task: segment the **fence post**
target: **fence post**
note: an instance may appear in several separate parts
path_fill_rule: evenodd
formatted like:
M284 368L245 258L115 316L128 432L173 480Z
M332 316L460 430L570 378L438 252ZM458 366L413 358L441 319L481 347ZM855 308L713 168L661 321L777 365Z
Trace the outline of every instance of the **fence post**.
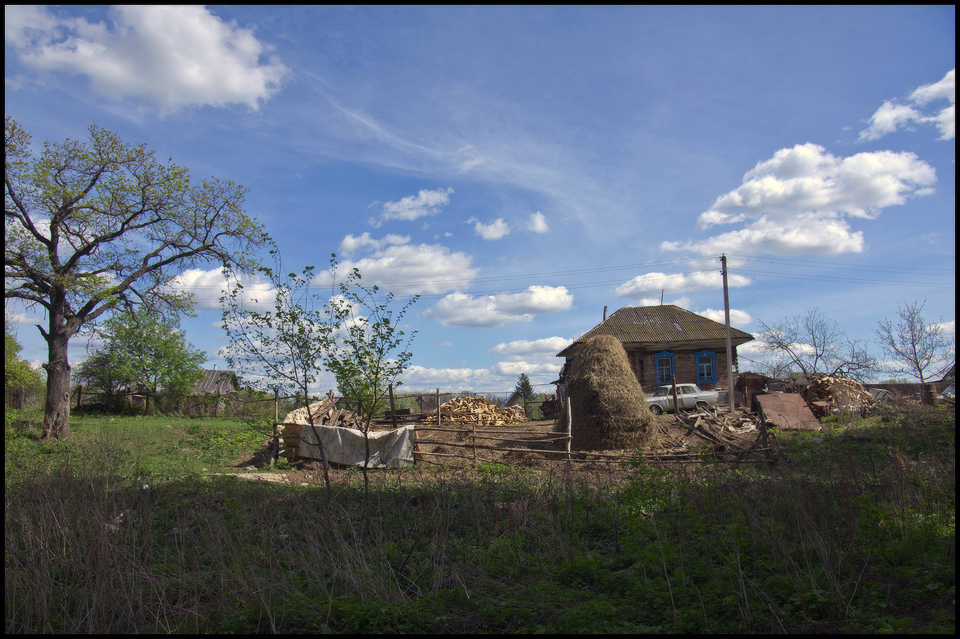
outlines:
M76 409L79 410L81 405L82 391L82 385L78 383L77 390L77 400Z
M437 401L437 426L439 427L441 426L441 422L440 399L440 390L438 387L436 391Z
M474 464L477 460L476 437L476 424L472 422L472 436L473 454L473 458Z
M397 429L397 419L395 403L393 387L392 382L389 386L389 396L391 415L393 429Z
M415 424L414 427L413 435L414 441L414 465L422 459L421 450L419 439L418 431Z
M672 376L672 393L674 409L675 414L677 422L680 422L680 407L678 401L677 382L675 376ZM734 405L731 399L731 407ZM734 389L730 389L731 394ZM731 413L734 410L731 408Z
M566 399L567 423L567 433L566 450L568 459L570 459L572 436L572 413L571 402L569 394Z
M273 429L273 440L271 450L269 466L272 469L276 460L279 458L280 451L281 431L279 424L279 388L275 388L274 406L275 408L275 417Z

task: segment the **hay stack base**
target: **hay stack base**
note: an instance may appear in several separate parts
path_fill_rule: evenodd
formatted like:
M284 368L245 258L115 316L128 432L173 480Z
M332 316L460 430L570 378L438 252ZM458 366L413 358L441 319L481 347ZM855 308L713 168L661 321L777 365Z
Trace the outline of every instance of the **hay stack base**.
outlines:
M567 378L566 391L571 400L572 420L572 449L577 450L606 450L611 449L648 450L655 449L659 443L659 431L656 418L648 408L642 388L635 375L620 341L614 337L601 335L587 340L572 362ZM557 430L566 432L566 411L561 410Z

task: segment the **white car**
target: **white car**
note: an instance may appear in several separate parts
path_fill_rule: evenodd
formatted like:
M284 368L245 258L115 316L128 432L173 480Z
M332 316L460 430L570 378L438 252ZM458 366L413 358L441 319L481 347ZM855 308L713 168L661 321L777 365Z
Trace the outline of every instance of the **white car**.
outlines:
M704 408L708 406L717 404L719 395L718 391L704 391L694 384L677 384L677 399L681 410L690 410L696 408ZM651 412L657 415L674 410L673 399L673 389L671 385L659 386L646 400Z

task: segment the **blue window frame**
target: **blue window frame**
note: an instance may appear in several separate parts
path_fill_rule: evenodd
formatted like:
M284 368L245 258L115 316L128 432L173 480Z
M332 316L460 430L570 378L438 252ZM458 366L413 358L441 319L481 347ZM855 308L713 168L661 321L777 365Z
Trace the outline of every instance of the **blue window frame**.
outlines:
M716 373L715 352L705 350L696 353L697 379L699 383L716 383Z
M674 354L666 351L655 354L655 366L657 373L657 380L658 384L669 384L673 382L675 374Z

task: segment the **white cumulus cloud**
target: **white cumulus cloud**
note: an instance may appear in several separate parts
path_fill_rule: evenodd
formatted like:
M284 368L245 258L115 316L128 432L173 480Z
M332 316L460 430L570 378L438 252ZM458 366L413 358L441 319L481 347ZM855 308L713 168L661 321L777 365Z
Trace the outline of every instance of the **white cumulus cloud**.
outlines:
M6 6L5 11L5 36L24 63L39 71L58 71L88 77L94 90L110 99L139 98L156 105L164 112L175 112L187 106L245 104L253 110L279 90L281 81L290 71L254 35L253 29L222 21L202 6L133 5L112 7L109 12L111 24L91 23L83 18L65 18L35 6Z
M504 361L495 365L490 369L497 374L512 378L517 378L520 374L525 373L529 376L541 376L543 375L554 376L558 375L561 366L560 359L552 362L544 363L525 361Z
M753 321L751 316L746 312L741 310L730 308L730 316L731 326L738 327L743 327L750 324ZM725 313L723 309L716 310L714 309L707 309L694 312L697 314L720 323L725 323Z
M940 140L955 139L955 69L951 69L939 82L921 86L913 91L906 100L914 106L894 100L885 101L872 116L868 128L860 132L858 140L862 142L875 140L913 123L926 124L934 124L940 132ZM914 107L925 107L929 102L946 100L951 103L935 113L925 113Z
M217 310L221 308L220 298L224 290L233 288L239 282L244 285L239 300L248 308L264 309L272 306L277 292L271 284L255 276L244 275L239 278L233 277L229 280L225 279L221 269L215 268L210 270L198 269L188 269L173 279L170 284L173 289L191 293L197 310Z
M538 212L532 213L529 219L528 226L529 231L539 234L547 233L549 230L545 217L542 212Z
M530 322L534 316L567 310L572 306L573 297L565 287L537 286L530 286L524 292L475 297L460 292L456 292L446 296L433 307L424 312L424 316L438 321L445 326L462 326L481 327L499 326L511 322Z
M489 369L455 368L430 368L412 364L401 376L404 386L409 389L440 388L445 391L456 390L481 390L504 387L504 382L493 375Z
M383 204L380 222L376 220L371 221L375 226L379 226L383 221L394 220L412 221L422 217L438 215L444 206L448 205L450 201L450 195L455 191L450 187L431 190L420 190L417 194L404 197L397 201L391 201Z
M510 227L501 217L488 224L484 224L478 220L474 222L474 232L485 240L499 240L506 236L510 233Z
M652 272L635 277L615 288L616 296L637 299L651 299L643 296L663 291L671 294L703 289L715 289L722 288L722 274L718 271L712 271L687 274ZM729 274L728 279L728 287L739 287L749 285L752 281L743 275Z
M884 208L905 203L908 197L928 195L936 181L935 170L912 153L884 151L860 153L846 158L832 155L821 146L809 143L777 151L771 159L760 162L744 176L741 186L717 198L711 207L699 217L698 228L703 229L722 224L746 223L744 228L702 240L686 242L664 241L660 249L694 251L706 255L724 252L793 254L810 253L829 255L863 251L863 231L853 231L846 218L875 219Z
M955 335L955 319L950 321L941 323L935 325L938 326L943 330L945 334L950 336Z
M547 354L554 355L571 344L573 339L556 336L555 337L543 338L535 340L517 340L498 344L487 352L513 356L522 356L534 354Z
M631 307L656 306L661 305L674 305L685 309L689 309L692 302L691 298L684 296L671 300L667 300L662 302L660 298L642 298L638 300L634 300L634 303L629 305Z
M366 286L377 285L382 289L399 295L444 293L462 288L477 276L479 269L471 266L472 257L462 252L453 252L439 244L400 245L394 244L375 251L371 256L356 260L348 259L340 262L338 277L342 278L354 268L358 268L362 277L362 284ZM317 274L312 282L322 286L330 286L333 282L333 275L327 270Z
M365 232L358 236L354 236L349 234L341 241L338 251L343 255L349 255L360 248L365 248L380 249L385 246L394 245L401 245L410 243L410 236L402 236L395 234L389 234L379 240L373 239L369 232Z

